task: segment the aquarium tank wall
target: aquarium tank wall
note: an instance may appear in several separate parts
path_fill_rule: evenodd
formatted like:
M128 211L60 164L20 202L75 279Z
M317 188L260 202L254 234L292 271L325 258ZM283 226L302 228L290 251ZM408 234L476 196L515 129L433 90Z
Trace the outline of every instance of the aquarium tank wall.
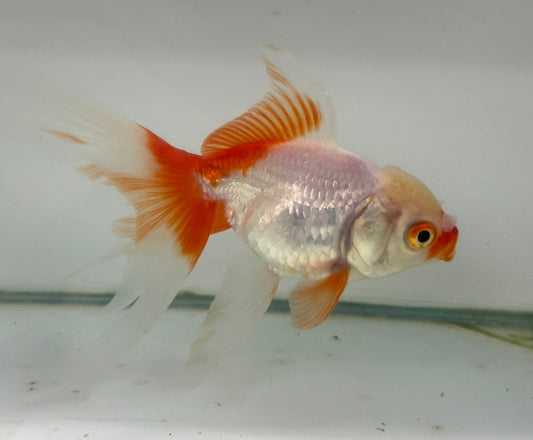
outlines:
M528 438L533 428L533 303L530 247L532 158L530 122L533 102L532 5L528 3L487 1L429 3L417 0L370 2L131 2L39 2L24 0L0 5L0 85L0 315L0 379L4 397L0 406L0 438L171 438ZM146 127L176 147L198 154L206 136L262 99L270 83L260 56L263 44L272 44L289 52L327 88L335 107L337 143L382 167L392 164L415 176L430 188L446 212L455 216L459 233L454 260L421 265L388 277L350 280L331 316L317 328L306 330L292 328L288 297L296 281L283 279L267 313L244 344L211 368L184 368L189 350L231 263L249 258L251 253L231 229L211 236L197 264L168 309L138 344L107 366L101 354L91 357L91 342L129 312L105 308L121 284L126 262L124 242L113 234L111 224L131 209L127 200L110 186L97 185L76 171L68 152L42 130L53 117L49 105L51 97L64 96L106 107ZM82 366L71 360L80 349L87 353Z

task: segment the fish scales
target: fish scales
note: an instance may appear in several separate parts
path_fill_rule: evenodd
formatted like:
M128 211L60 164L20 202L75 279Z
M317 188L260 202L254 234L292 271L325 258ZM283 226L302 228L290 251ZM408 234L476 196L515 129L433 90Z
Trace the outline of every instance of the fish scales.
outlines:
M349 229L349 223L358 205L374 193L379 182L379 168L360 156L340 149L333 143L300 139L277 146L245 173L236 171L221 179L214 186L209 185L208 191L215 198L224 201L228 221L243 241L257 254L266 261L274 272L282 276L296 274L312 279L322 277L340 258L340 243Z

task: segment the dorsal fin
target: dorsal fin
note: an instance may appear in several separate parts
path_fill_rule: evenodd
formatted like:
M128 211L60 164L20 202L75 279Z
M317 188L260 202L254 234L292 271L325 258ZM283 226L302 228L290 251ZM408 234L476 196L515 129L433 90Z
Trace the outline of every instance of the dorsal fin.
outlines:
M301 137L315 137L327 139L333 139L335 135L335 118L333 105L330 96L322 84L301 68L292 56L272 46L264 46L263 51L263 57L270 80L270 89L265 98L240 116L211 133L204 142L202 146L202 155L208 156L221 150L229 149L237 146L263 144L274 145Z

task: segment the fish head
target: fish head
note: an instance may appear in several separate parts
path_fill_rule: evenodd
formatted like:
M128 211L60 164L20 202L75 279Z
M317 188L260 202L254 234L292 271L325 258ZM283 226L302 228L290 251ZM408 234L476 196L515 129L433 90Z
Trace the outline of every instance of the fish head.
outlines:
M342 254L352 267L366 277L376 277L388 275L409 268L437 260L450 261L454 256L458 233L454 218L444 212L440 204L429 189L416 178L395 167L387 167L382 170L380 189L368 201L363 211L357 214L345 239Z

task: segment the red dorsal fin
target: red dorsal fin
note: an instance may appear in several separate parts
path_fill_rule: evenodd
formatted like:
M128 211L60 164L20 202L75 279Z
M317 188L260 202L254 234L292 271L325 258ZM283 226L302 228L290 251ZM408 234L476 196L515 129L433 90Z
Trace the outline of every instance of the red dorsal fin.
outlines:
M266 69L271 81L271 87L264 99L237 118L211 133L204 142L202 146L202 155L208 156L223 150L245 145L274 145L301 137L316 135L323 138L333 139L335 134L334 110L328 93L322 85L299 66L295 59L288 54L272 46L265 46L263 60L266 65Z
M303 282L297 285L290 295L290 303L292 318L292 325L296 328L307 329L316 327L326 319L334 308L346 286L350 273L349 269L345 269L333 273L326 278L315 282Z

